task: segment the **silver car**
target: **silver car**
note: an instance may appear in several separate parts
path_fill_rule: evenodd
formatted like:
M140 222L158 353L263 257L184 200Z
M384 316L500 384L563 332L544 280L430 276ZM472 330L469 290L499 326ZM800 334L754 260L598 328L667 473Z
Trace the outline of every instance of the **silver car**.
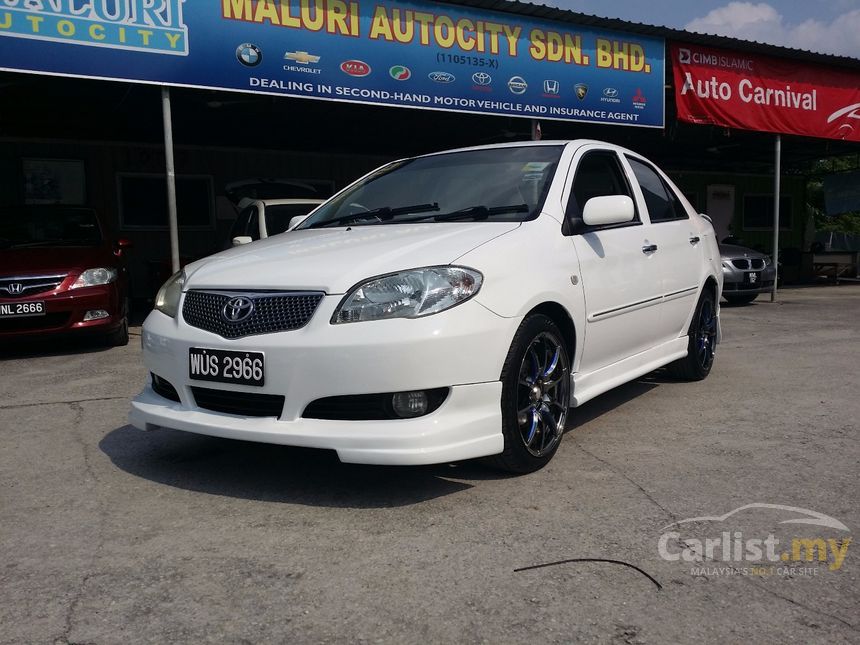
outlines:
M720 243L720 248L724 281L723 296L729 304L745 304L754 301L758 294L768 292L772 289L775 276L775 269L769 256L753 249L732 244Z

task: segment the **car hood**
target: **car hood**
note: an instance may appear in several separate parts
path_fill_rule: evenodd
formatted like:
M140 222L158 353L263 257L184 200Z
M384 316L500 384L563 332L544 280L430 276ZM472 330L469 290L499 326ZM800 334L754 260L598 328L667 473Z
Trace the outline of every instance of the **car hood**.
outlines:
M9 275L30 275L54 273L66 273L104 266L114 266L116 262L104 247L70 247L63 247L10 248L0 250L0 274Z
M520 226L519 222L492 223L488 222L466 223L462 222L355 226L351 228L330 228L297 230L222 252L186 266L186 289L205 288L240 289L279 289L323 291L330 294L340 294L364 279L405 269L448 264L477 247Z
M745 258L743 257L754 258L763 258L767 255L751 248L736 245L726 244L720 244L719 246L721 257L722 259Z

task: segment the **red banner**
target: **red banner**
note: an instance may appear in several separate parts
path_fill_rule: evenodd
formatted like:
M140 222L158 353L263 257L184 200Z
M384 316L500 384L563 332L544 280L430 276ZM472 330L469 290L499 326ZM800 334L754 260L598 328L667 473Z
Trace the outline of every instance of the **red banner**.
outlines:
M670 43L670 53L674 75L676 101L679 120L700 124L711 124L742 129L816 137L860 141L860 74L784 59L678 43Z

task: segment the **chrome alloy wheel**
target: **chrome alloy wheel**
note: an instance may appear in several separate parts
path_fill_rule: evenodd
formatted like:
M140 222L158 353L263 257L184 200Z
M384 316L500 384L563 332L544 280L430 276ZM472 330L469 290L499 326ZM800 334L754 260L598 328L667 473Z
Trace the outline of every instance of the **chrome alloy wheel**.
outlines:
M548 332L542 332L533 339L524 355L520 366L517 393L518 424L523 443L530 454L538 457L552 450L562 437L570 399L570 375L567 354L556 336Z
M704 299L699 312L699 317L696 328L695 335L695 345L697 353L697 357L700 367L705 371L709 370L713 363L716 347L716 319L714 305L711 299Z

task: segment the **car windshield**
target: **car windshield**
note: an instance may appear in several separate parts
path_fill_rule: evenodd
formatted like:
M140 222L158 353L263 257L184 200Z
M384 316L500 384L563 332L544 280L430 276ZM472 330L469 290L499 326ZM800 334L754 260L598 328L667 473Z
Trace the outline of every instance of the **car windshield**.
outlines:
M95 213L88 209L53 207L46 208L3 209L0 213L0 248L72 246L98 246L103 240Z
M522 221L537 214L541 208L564 146L542 145L527 145L447 153L410 159L389 164L369 176L322 207L298 228L451 221Z
M266 227L267 234L270 236L286 231L292 219L297 216L305 215L315 208L318 204L306 204L284 204L266 205L265 209Z

